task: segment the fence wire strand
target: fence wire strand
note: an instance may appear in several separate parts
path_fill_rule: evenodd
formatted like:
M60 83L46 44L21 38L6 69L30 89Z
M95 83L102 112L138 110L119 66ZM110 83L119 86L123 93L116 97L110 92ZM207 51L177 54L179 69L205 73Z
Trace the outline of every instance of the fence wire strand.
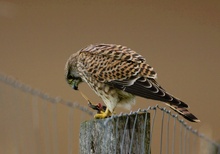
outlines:
M69 108L68 114L67 129L68 134L67 141L67 153L72 154L76 152L73 146L78 142L75 138L74 131L73 131L76 126L74 122L75 109L81 112L81 121L85 120L85 115L91 117L95 114L86 107L83 106L75 102L66 101L61 98L57 97L52 97L47 94L33 88L23 83L18 81L12 77L8 76L4 74L0 73L0 99L4 97L6 93L11 93L1 87L1 86L8 85L12 87L17 90L24 92L25 94L29 94L32 98L32 115L33 119L32 124L34 130L32 135L35 137L35 141L29 141L36 143L32 148L26 148L24 151L24 144L28 142L24 139L25 130L23 130L21 126L18 127L21 134L14 133L16 140L12 142L15 144L15 150L18 154L26 152L29 153L33 149L36 151L33 153L42 153L42 149L44 149L44 153L47 154L53 153L56 154L62 153L59 143L58 113L57 104L63 104ZM157 106L150 106L146 109L139 109L138 111L132 112L128 114L123 114L115 115L105 120L105 126L107 126L107 123L115 118L117 119L116 124L115 131L117 136L119 136L119 131L117 127L119 123L118 117L124 116L126 115L126 121L123 132L122 138L122 142L118 145L116 141L114 146L115 154L117 153L117 147L120 148L120 153L123 154L126 152L131 154L133 149L132 148L133 142L136 124L138 120L137 115L140 113L145 113L144 124L144 128L143 141L140 148L144 151L146 146L144 143L146 138L147 124L148 114L146 113L152 112L153 114L150 126L150 138L148 146L146 153L153 153L151 147L155 139L153 141L155 129L155 122L158 115L157 110L161 111L162 115L160 123L160 132L158 132L160 141L159 146L159 152L163 154L163 149L167 154L171 152L172 154L176 153L178 148L178 153L182 154L186 154L191 153L194 147L198 147L198 141L202 140L204 142L215 148L216 154L220 154L220 145L216 142L195 130L190 126L185 123L178 115L172 113L165 108L155 105ZM127 130L129 118L132 114L135 116L134 122L132 128L131 126L132 132L130 135L131 141L129 144L129 149L125 151L125 138L127 134ZM40 137L38 131L43 128L43 139L44 147L40 146ZM14 94L14 101L17 103L21 103L17 100L19 100L19 93L16 91ZM52 106L51 112L52 114L52 121L49 120L50 118L48 105ZM42 100L42 111L39 111L39 99ZM18 117L17 124L22 122L22 118ZM92 149L90 142L91 142L92 138L88 142L89 149ZM26 100L30 96L24 96L22 101ZM9 102L9 98L5 98L4 102ZM52 140L52 144L49 144L50 140ZM42 118L42 124L39 123ZM169 132L171 128L173 131ZM27 107L24 112L26 113ZM29 133L32 131L28 131ZM179 136L177 139L177 135Z
M169 135L170 133L169 132L170 128L169 130L170 120L170 116L169 112L166 113L168 113L167 117L168 116L167 120L167 124L165 125L167 125L166 130L166 154L170 153L169 152Z

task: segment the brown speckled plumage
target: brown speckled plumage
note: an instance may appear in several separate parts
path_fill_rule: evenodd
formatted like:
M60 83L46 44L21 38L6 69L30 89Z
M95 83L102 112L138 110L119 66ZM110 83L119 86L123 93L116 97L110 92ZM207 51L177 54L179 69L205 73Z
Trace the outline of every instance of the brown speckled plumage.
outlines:
M109 110L113 112L116 106L123 106L129 108L131 104L135 103L134 97L137 96L157 100L164 102L174 110L185 117L187 119L191 121L200 122L197 118L187 110L188 106L187 104L183 102L169 94L155 81L157 74L149 64L147 64L145 58L140 55L126 46L111 44L99 44L95 45L90 45L87 47L82 49L76 53L70 56L66 64L65 69L65 75L68 82L73 88L77 90L78 84L82 81L86 82L96 93L97 95L101 97Z

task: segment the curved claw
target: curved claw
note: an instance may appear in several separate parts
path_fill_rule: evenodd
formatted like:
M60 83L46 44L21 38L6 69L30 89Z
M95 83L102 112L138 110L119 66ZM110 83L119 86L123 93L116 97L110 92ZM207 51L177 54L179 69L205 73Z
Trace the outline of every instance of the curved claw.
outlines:
M105 112L101 111L100 112L100 113L95 114L94 118L97 119L103 119L111 116L112 113L107 109L109 108L106 108Z

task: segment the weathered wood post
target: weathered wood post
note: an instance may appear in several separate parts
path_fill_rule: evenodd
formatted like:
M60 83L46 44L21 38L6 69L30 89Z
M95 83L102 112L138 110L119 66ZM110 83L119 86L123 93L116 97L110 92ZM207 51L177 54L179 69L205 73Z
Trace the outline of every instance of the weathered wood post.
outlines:
M150 141L150 113L139 113L137 114L128 115L122 116L118 116L113 118L103 119L96 119L88 121L82 123L80 129L80 153L83 154L140 154L148 154L148 152Z

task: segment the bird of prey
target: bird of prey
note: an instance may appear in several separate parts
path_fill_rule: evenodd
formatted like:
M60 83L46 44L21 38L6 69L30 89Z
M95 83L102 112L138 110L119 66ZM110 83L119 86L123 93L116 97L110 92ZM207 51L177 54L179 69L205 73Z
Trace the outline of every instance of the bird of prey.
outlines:
M193 114L188 111L188 105L179 99L170 94L163 89L156 81L157 75L153 68L147 63L145 58L136 52L125 46L113 44L97 44L93 45L90 45L71 55L67 61L65 67L65 77L68 83L74 90L78 90L78 85L82 82L86 82L89 86L103 101L107 107L105 111L95 115L95 118L105 118L111 115L117 106L121 106L129 109L131 105L135 103L135 96L139 96L144 98L156 100L164 102L165 104L188 120L194 122L201 122Z

